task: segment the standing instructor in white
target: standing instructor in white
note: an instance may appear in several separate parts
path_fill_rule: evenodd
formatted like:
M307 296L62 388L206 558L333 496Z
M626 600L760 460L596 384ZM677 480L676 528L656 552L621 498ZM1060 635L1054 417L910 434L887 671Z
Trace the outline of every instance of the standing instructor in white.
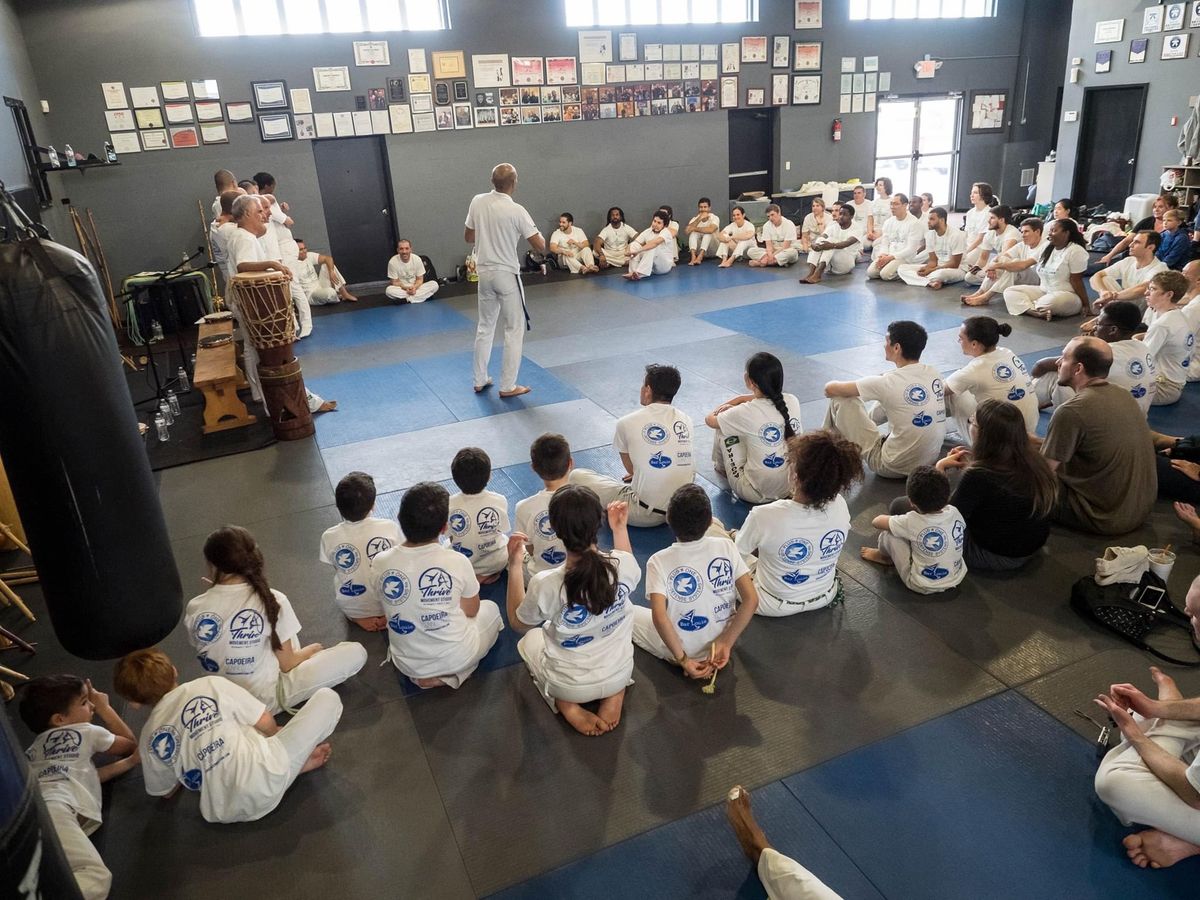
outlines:
M520 277L520 243L525 239L536 252L544 253L547 245L526 209L512 200L517 182L516 168L503 162L491 172L492 192L477 195L471 200L465 223L465 241L475 245L478 280L478 322L474 353L474 390L478 394L491 385L488 368L497 321L503 316L504 346L500 380L500 397L507 398L529 393L530 388L516 383L521 358L526 316L522 283Z

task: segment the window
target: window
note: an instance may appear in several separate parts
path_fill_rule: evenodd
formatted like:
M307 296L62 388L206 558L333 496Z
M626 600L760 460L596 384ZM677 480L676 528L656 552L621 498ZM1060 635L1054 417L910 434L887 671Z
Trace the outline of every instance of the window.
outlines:
M849 0L849 19L854 20L907 19L948 19L994 17L996 13L996 0Z
M597 26L614 26L668 24L696 24L757 22L759 17L759 0L564 0L566 26L574 28L589 28Z
M198 32L202 37L260 35L441 30L449 28L447 0L192 0Z

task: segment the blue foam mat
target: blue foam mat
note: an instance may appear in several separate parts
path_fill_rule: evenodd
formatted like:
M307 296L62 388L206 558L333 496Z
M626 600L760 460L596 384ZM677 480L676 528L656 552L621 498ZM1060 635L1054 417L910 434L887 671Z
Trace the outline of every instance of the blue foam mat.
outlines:
M651 300L664 299L692 293L707 292L777 280L783 277L778 269L751 268L742 261L728 269L717 271L717 264L711 260L700 266L690 267L686 265L687 251L682 251L682 261L673 271L665 275L657 275L634 282L621 278L606 282L604 286L622 290L640 299Z
M416 359L408 363L441 402L461 421L471 420L522 409L579 399L583 396L572 386L562 381L525 357L522 361L518 378L519 383L531 387L531 393L508 399L501 399L496 386L478 394L473 391L473 353L466 351ZM502 346L502 335L490 357L490 372L498 385Z
M766 896L752 864L742 853L727 822L722 803L599 851L595 854L493 895L497 900L519 900L523 898L616 898L639 897L676 898L762 898ZM777 851L796 858L842 896L856 900L882 900L882 896L779 781L752 792L752 810Z
M1010 897L1082 900L1086 898L1195 898L1200 863L1190 861L1163 871L1140 870L1129 863L1120 842L1127 831L1095 796L1092 783L1097 763L1094 746L1017 693L1010 690L788 778L783 783L873 883L889 897L920 898Z
M474 330L474 323L468 318L446 306L432 301L420 304L382 307L358 310L352 315L345 314L320 317L311 335L296 345L296 355L302 359L306 355L375 343L384 343L453 330Z

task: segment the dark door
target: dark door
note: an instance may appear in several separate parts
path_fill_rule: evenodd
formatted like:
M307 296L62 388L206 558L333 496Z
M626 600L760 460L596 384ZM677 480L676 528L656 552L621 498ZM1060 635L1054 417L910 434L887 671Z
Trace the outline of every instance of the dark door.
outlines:
M393 255L397 237L392 209L390 181L384 137L378 136L314 141L313 148L322 202L332 253L343 276L351 284L382 280L387 260Z
M737 199L741 193L749 191L762 191L770 195L773 183L772 172L774 116L772 109L731 109L728 114L728 151L730 171L729 179L730 199Z
M1102 204L1109 210L1122 210L1127 197L1132 193L1147 88L1146 84L1111 88L1089 88L1085 90L1072 194L1073 202L1091 207Z

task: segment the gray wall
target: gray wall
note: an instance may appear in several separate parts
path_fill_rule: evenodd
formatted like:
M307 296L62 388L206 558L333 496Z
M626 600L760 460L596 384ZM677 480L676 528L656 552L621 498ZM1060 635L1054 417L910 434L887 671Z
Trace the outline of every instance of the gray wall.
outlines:
M702 193L719 199L727 194L728 125L725 114L713 112L681 116L386 137L400 229L445 272L463 260L462 217L471 194L487 189L487 170L502 158L515 162L522 174L517 196L546 230L564 209L594 234L608 205L622 205L633 222L641 224L658 203L672 203L682 215ZM311 66L351 64L351 35L200 39L194 36L188 0L19 0L20 22L39 85L54 111L34 124L40 141L96 152L106 136L99 82L119 79L129 86L200 77L218 78L223 100L248 99L250 80L284 78L291 87L312 87ZM827 2L824 30L793 32L790 3L763 3L762 21L752 26L631 27L641 43L658 41L716 43L748 34L782 34L823 41L823 104L781 109L776 131L776 183L786 189L812 178L873 178L874 114L845 115L842 144L833 144L828 133L837 111L840 55L880 54L880 69L893 72L893 92L944 92L974 88L1006 88L1013 97L1027 0L1000 0L1002 15L994 20L847 23L844 3ZM328 245L309 142L260 143L255 125L230 125L231 144L126 156L118 169L50 175L57 206L50 223L60 238L69 235L56 201L63 196L96 212L114 274L171 264L202 240L195 199L212 200L211 174L222 165L244 176L264 168L276 174L303 236L314 246ZM356 94L408 69L405 48L458 49L471 52L506 52L512 55L577 55L576 31L564 28L561 0L450 0L454 27L450 32L389 35L392 68L350 69ZM1001 183L1007 135L964 136L960 186L978 179ZM911 65L925 53L949 56L1001 56L1006 59L947 61L933 81L916 82ZM771 67L757 64L743 67L739 88L770 87ZM316 112L351 108L349 94L311 94ZM61 65L64 46L72 48L71 65ZM1040 123L1047 141L1050 123Z
M1144 7L1155 4L1137 0L1089 0L1075 4L1071 25L1067 58L1063 75L1064 86L1063 111L1081 112L1085 88L1148 84L1147 101L1140 140L1133 193L1158 193L1162 166L1179 162L1180 153L1176 145L1184 123L1189 115L1188 99L1200 92L1200 29L1184 29L1192 32L1188 59L1161 61L1163 34L1144 35L1151 40L1145 62L1131 65L1128 61L1129 41L1141 36ZM1070 196L1080 133L1080 122L1060 124L1055 177L1055 196ZM1096 21L1125 18L1124 37L1121 43L1097 45L1093 42ZM1113 55L1111 71L1106 74L1095 74L1095 52L1111 48ZM1080 83L1068 83L1071 57L1081 57L1083 74ZM1171 116L1179 116L1179 126L1170 126ZM1075 202L1086 202L1087 197L1074 197Z
M29 108L29 114L36 128L41 117L33 71L16 15L10 0L0 0L0 95L22 99ZM29 186L29 179L20 143L12 121L11 110L0 106L0 179L11 189Z

